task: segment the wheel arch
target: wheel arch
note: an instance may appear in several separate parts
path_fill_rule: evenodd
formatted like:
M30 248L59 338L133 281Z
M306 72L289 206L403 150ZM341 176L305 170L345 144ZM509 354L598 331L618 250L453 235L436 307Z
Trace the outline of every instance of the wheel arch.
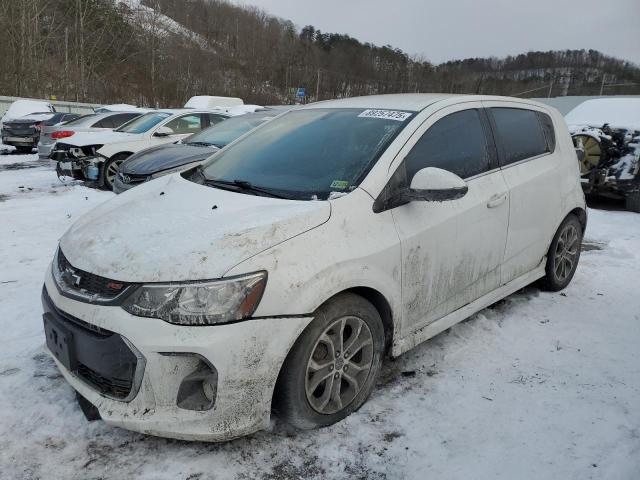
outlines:
M587 213L583 208L577 207L572 210L571 210L567 216L571 214L575 215L578 219L582 228L583 234L585 232L587 224ZM563 220L564 222L564 217Z
M334 293L317 307L313 314L324 305L340 295L346 293L351 293L359 296L370 302L378 312L382 320L385 338L385 347L384 354L389 356L393 342L393 337L395 329L393 321L394 315L391 305L386 297L379 291L371 287L361 286L356 286L343 289ZM291 345L280 366L276 378L271 394L271 412L277 410L278 406L277 398L280 380L283 370L283 368L287 361L295 344L305 332L306 327Z
M377 310L381 317L383 325L385 337L385 353L389 352L393 341L394 329L393 317L394 319L393 311L389 302L383 294L374 288L368 287L354 287L342 291L327 300L328 301L341 293L350 292L362 297L371 303Z

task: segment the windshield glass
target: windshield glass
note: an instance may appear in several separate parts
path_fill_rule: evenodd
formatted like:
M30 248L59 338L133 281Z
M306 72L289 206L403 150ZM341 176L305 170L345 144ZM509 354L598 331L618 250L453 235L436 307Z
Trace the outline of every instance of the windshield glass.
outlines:
M129 133L134 133L134 134L147 132L149 130L165 119L171 116L171 114L166 112L156 112L152 113L148 113L134 119L123 125L114 131Z
M247 132L268 120L274 118L277 114L270 116L249 114L229 119L189 137L184 143L188 144L192 143L213 145L220 148L224 147Z
M387 110L341 109L324 109L318 108L293 111L273 120L234 145L216 155L203 165L202 171L205 181L246 182L255 187L276 192L288 198L303 199L327 199L332 192L347 193L354 190L389 144L413 116L413 112L403 112Z

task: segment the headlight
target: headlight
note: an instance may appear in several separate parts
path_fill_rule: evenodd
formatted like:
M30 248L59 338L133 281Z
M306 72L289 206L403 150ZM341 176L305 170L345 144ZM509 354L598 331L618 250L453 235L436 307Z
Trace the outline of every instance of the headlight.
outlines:
M171 284L149 284L138 287L124 302L122 306L127 312L137 316L159 318L172 324L187 325L209 325L242 320L250 317L257 308L266 284L267 275L265 271L222 280Z

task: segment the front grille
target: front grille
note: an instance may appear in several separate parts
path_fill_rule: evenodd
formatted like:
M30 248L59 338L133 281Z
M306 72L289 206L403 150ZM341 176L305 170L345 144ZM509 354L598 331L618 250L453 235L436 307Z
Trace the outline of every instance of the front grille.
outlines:
M100 374L87 366L83 364L79 364L77 370L77 375L87 382L89 383L101 393L117 399L123 399L127 397L131 391L132 387L132 380L113 378L108 378Z
M58 252L58 269L68 288L75 290L88 295L96 295L104 299L113 299L125 290L129 283L116 281L75 268L68 261L60 249Z
M130 174L123 172L118 173L121 181L126 184L136 184L145 182L149 179L149 175Z

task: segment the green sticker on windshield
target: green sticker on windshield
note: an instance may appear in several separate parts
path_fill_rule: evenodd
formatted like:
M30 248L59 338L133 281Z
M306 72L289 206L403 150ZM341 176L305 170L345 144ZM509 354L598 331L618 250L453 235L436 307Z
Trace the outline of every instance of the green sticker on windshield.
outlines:
M342 190L346 189L349 185L349 181L335 180L331 183L330 188L342 189Z

